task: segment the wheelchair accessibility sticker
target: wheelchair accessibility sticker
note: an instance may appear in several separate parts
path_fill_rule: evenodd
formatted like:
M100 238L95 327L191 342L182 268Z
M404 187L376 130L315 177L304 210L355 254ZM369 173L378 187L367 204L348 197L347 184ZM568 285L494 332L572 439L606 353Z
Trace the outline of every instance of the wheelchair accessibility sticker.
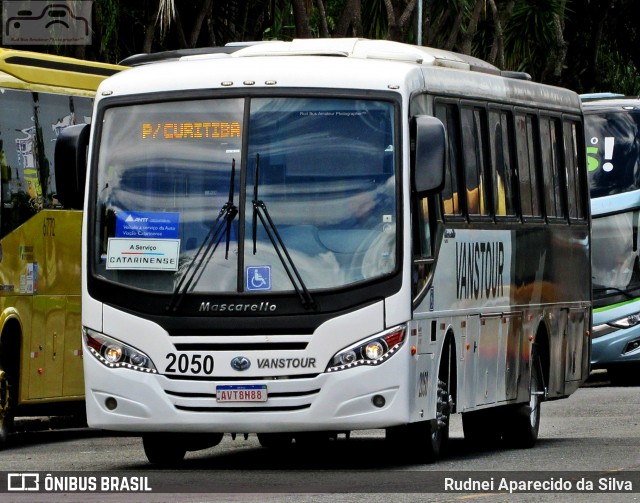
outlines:
M247 266L246 283L247 281L246 287L248 291L271 291L271 266Z

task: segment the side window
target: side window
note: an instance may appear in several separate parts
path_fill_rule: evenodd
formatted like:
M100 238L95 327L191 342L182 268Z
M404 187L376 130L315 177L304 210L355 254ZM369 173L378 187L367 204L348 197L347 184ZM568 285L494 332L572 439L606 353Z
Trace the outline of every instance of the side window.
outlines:
M0 159L2 200L0 236L4 236L26 221L38 211L38 202L42 192L39 181L36 150L37 146L35 113L32 93L26 91L4 90L0 95Z
M520 195L522 215L525 217L540 217L543 215L540 200L540 181L537 169L536 152L537 150L535 141L536 137L534 115L518 113L515 116L515 125L518 165Z
M422 291L426 285L430 274L433 262L432 232L431 231L429 215L429 198L416 198L414 202L413 211L413 252L412 297L415 299Z
M455 105L446 103L436 103L435 108L435 116L442 121L447 132L448 144L448 162L446 167L445 180L445 185L441 195L443 202L445 216L462 216L462 210L461 200L459 194L459 182L458 178L459 152L459 123L457 115L457 108Z
M36 153L42 201L42 207L54 207L60 205L55 198L56 190L56 185L54 163L54 156L55 142L61 130L71 125L88 121L85 104L88 98L73 98L67 95L61 95L42 93L35 93L35 101L36 115L34 116L37 130L36 138L37 144ZM76 103L79 113L75 112Z
M562 178L561 161L562 135L562 131L558 120L554 118L541 117L540 122L540 129L543 173L545 202L545 210L548 218L556 219L565 218L563 198L564 191Z
M581 179L581 174L579 168L579 156L578 152L579 144L579 124L575 121L564 121L563 127L564 149L565 169L567 185L567 198L569 218L574 219L584 219L585 215L584 209L585 197L583 190L584 186Z
M487 164L485 155L486 149L486 115L484 110L480 108L462 107L461 112L461 135L464 163L464 176L468 214L472 216L490 216L491 212L488 195L489 185L487 178Z
M496 216L516 216L516 209L514 187L514 173L515 165L512 152L513 139L510 112L502 110L490 110L489 115L489 129L492 173L494 210Z

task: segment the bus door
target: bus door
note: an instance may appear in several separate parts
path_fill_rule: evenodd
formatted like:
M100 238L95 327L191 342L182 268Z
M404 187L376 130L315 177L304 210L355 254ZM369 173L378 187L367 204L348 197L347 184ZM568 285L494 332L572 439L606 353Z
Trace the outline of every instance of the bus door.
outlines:
M55 311L46 324L51 326L46 335L50 350L51 366L57 369L62 365L62 371L55 378L56 384L46 396L55 396L60 391L63 396L75 396L84 394L82 351L80 273L80 264L81 246L79 229L81 228L82 216L81 211L70 211L44 210L39 214L43 216L42 231L44 243L43 278L46 282L46 291L42 292L50 297L50 305Z
M430 393L435 389L432 380L437 378L437 374L435 353L437 341L437 331L438 323L436 319L430 320L418 320L416 324L411 326L410 331L412 335L416 332L417 338L416 344L417 348L417 354L412 360L415 364L415 371L410 375L415 375L415 392L413 393L412 416L412 421L420 421L425 415L432 414L436 414L433 405L434 400Z
M60 396L62 392L62 385L64 373L64 356L66 305L66 298L58 296L35 295L33 299L33 314L31 330L30 370L29 389L29 398L44 398Z
M502 318L501 314L489 314L480 316L480 329L478 343L478 353L476 387L476 405L492 404L496 402L497 385L498 359L501 351L500 350L502 337Z
M459 410L463 411L469 408L473 408L476 404L477 370L479 334L480 334L480 315L472 315L465 318L461 325L461 340L460 363L462 374L460 382L463 383L460 397L463 403L459 403Z
M524 335L523 316L521 312L514 312L505 315L504 319L506 327L506 347L504 379L504 396L506 400L517 399L518 393L518 379L520 374L522 339Z
M568 309L568 320L567 329L565 335L565 343L566 347L565 356L565 381L580 381L583 376L583 367L586 368L585 361L589 352L584 350L585 338L584 336L586 316L583 309Z

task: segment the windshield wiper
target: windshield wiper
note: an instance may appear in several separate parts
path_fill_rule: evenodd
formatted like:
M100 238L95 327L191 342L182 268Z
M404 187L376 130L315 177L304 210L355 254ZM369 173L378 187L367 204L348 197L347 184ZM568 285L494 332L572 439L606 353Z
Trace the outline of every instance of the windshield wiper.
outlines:
M604 292L611 291L622 294L624 296L629 299L634 299L635 297L627 290L621 289L616 287L608 286L598 286L593 288L593 292ZM629 289L633 291L638 289L639 287Z
M253 208L252 226L253 254L255 255L257 251L257 220L259 218L273 247L277 254L302 304L305 309L316 309L317 305L310 293L298 271L272 219L264 202L258 198L259 175L260 165L260 156L256 153L256 163L254 187L252 204Z
M191 285L198 282L204 270L204 266L209 263L215 252L223 236L226 235L226 241L225 260L227 260L229 251L231 236L231 226L232 222L238 213L238 207L234 204L235 178L235 158L232 161L228 200L222 207L219 212L217 217L181 278L173 293L171 300L166 310L175 312L178 308L184 297L191 287Z

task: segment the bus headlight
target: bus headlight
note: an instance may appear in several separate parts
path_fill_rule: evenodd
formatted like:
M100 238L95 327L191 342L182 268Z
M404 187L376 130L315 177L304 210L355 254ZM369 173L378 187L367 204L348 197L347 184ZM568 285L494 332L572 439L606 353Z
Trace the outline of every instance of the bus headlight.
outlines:
M625 329L630 328L640 323L640 313L634 313L618 320L608 323L612 326L621 329Z
M404 343L406 331L405 325L395 327L384 332L368 338L344 349L337 353L332 359L326 370L328 372L333 372L365 365L378 365L382 363L392 356Z
M83 336L90 353L99 361L106 366L112 368L125 368L138 371L150 373L158 373L152 361L147 355L131 346L92 330L85 327L83 330Z
M123 357L124 353L122 347L117 345L109 344L103 351L105 359L110 363L117 363L121 361Z

